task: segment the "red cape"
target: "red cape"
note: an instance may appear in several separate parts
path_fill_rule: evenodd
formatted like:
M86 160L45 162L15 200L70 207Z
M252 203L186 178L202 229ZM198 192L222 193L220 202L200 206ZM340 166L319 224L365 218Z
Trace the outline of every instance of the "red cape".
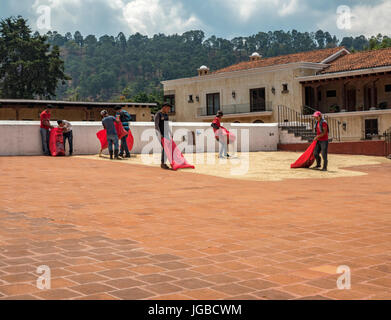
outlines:
M183 155L177 147L174 141L166 139L167 138L162 138L162 143L164 147L165 152L170 163L174 171L185 168L190 168L194 169L195 167L192 165L188 164L186 160Z
M50 133L49 143L49 147L51 155L54 156L65 156L65 152L63 140L63 129L61 128L53 128Z
M235 142L236 138L236 136L232 133L228 131L225 127L221 126L219 127L221 128L215 131L215 136L218 137L223 137L223 139L227 139L228 144L229 143L231 143Z
M101 145L101 149L103 150L107 148L108 148L107 135L106 130L104 129L96 133L98 139L100 140ZM117 123L116 121L115 125L117 133L119 140L123 138L124 136L128 135L128 133L123 127L122 123ZM127 140L128 145L129 147L129 136ZM129 130L129 134L131 137L131 133ZM133 142L131 146L132 147L133 147ZM131 148L129 148L129 152L131 149Z
M314 152L317 142L318 141L314 141L308 148L299 158L295 163L291 164L291 168L308 168L314 163L315 159Z

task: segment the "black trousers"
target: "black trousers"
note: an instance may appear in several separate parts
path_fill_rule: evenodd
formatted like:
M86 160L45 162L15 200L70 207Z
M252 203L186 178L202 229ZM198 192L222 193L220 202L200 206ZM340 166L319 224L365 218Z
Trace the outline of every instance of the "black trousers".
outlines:
M72 154L73 152L73 132L71 131L69 132L63 133L64 150L65 150L65 146L66 140L68 140L69 146L69 154Z
M162 149L161 156L161 164L165 164L167 160L167 156L165 152L164 146L162 140L161 142Z
M321 162L320 154L321 154L323 159L324 163L327 163L328 159L328 146L329 142L327 141L318 141L315 148L314 153L315 158L318 164L322 163Z

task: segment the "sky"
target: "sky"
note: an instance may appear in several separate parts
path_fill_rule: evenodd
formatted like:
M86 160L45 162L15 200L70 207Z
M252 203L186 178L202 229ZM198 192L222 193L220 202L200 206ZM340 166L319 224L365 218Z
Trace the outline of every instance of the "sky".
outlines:
M50 30L62 33L79 31L85 36L92 34L99 36L106 34L115 36L121 31L127 36L138 32L144 35L152 36L159 33L169 34L182 33L191 30L203 30L207 36L215 35L229 39L239 36L247 36L262 32L281 30L287 31L293 29L311 32L321 29L339 37L364 35L371 36L380 33L391 36L390 20L391 14L391 0L226 0L0 0L0 19L20 15L28 19L32 29L41 33L45 33Z

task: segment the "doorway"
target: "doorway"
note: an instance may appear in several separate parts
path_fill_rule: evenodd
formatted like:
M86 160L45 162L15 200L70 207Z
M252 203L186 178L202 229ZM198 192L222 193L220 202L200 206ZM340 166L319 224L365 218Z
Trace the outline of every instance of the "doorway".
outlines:
M258 88L256 89L251 89L250 92L250 112L255 112L264 111L266 110L265 95L265 88Z
M354 88L347 90L347 111L351 112L352 111L356 111L356 89Z

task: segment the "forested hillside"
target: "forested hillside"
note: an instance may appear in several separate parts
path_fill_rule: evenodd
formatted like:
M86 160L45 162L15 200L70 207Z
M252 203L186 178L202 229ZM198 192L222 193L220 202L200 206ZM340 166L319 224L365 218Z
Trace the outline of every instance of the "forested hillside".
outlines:
M60 85L57 91L57 99L76 100L90 100L99 101L124 99L137 102L162 101L162 88L160 81L196 75L197 69L202 65L206 65L214 70L245 60L255 51L266 57L343 45L352 50L374 49L384 46L389 46L390 38L379 36L368 39L363 36L352 38L345 38L341 41L328 33L320 30L314 33L293 31L261 32L255 35L247 37L239 37L229 40L213 36L206 39L203 31L196 30L187 32L181 35L170 35L158 34L151 37L144 36L138 33L126 38L122 32L116 37L106 35L97 39L94 35L82 36L79 31L73 35L69 33L62 35L56 32L47 33L49 43L60 47L62 57L65 61L65 71L73 79L65 85Z

